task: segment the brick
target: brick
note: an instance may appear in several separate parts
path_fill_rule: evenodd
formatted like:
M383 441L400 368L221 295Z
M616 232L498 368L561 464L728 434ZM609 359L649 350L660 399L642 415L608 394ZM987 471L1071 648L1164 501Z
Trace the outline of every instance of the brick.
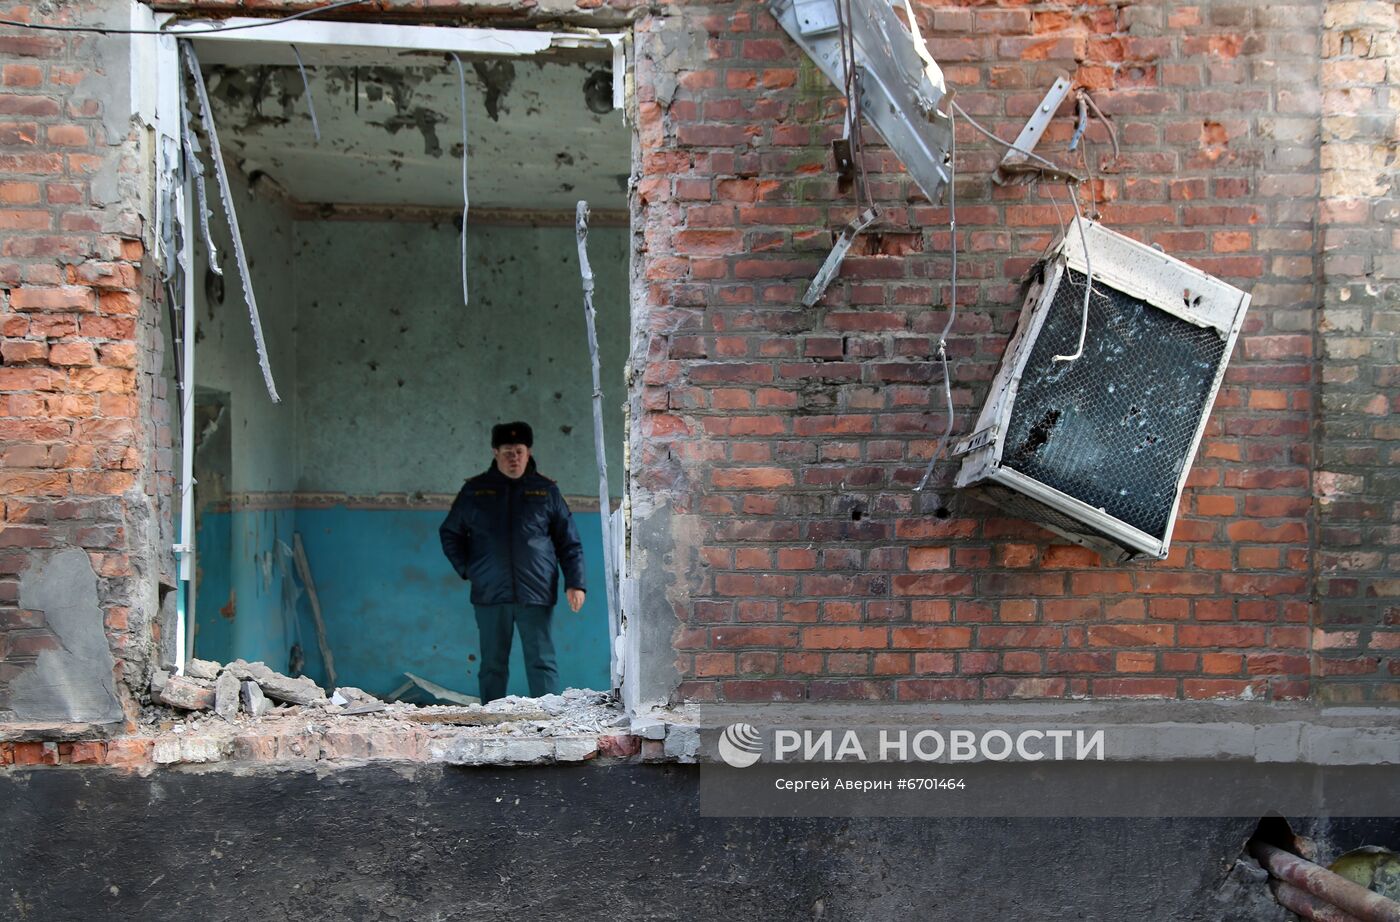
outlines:
M94 294L90 289L81 287L58 287L54 288L19 288L10 293L10 305L14 310L27 311L90 312L96 309Z
M53 345L49 351L49 362L56 366L91 366L97 363L96 351L90 343L82 342L62 342Z

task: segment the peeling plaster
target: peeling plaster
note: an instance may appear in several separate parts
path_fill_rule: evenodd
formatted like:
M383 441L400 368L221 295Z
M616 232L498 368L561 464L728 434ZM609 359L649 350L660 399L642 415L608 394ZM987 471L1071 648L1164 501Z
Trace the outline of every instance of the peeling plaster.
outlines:
M57 720L102 723L122 721L124 715L116 692L114 674L115 663L105 634L103 610L98 601L97 576L86 551L70 547L42 557L20 579L20 607L26 610L43 611L48 627L56 637L60 648L41 651L34 665L12 680L8 705L21 720Z

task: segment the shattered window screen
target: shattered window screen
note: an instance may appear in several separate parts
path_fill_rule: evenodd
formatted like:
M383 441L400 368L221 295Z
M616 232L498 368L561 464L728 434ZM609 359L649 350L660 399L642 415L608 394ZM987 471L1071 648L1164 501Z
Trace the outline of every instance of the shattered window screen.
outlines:
M1216 331L1197 326L1096 281L1083 356L1072 362L1052 362L1052 356L1075 352L1081 323L1085 275L1067 267L1027 362L1009 421L1002 464L1082 501L1154 537L1165 540L1178 481L1224 353L1225 343Z

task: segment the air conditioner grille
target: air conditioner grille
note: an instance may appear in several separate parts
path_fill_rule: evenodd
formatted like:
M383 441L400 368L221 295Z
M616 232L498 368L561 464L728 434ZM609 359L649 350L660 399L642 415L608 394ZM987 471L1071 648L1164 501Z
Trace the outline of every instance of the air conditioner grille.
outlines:
M1069 535L1089 535L1107 542L1113 540L1081 522L1041 502L998 484L987 483L979 486L976 491L982 500L1002 509L1010 515Z
M1175 502L1177 485L1223 359L1225 342L1217 331L1197 326L1095 280L1083 356L1073 362L1053 362L1052 356L1075 352L1081 323L1085 275L1066 267L1026 364L1009 420L1001 464L1083 501L1144 532L1164 540Z

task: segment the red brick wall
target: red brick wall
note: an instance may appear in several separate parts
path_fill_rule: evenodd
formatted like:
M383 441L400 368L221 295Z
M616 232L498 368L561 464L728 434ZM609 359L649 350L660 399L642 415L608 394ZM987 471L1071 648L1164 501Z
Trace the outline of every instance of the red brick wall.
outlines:
M1319 327L1320 407L1317 487L1319 518L1318 697L1330 702L1400 701L1400 557L1396 510L1400 505L1400 426L1396 422L1400 365L1395 338L1400 329L1400 201L1395 161L1397 99L1385 86L1400 69L1400 24L1394 4L1334 2L1327 4L1322 67L1322 274L1325 286Z
M756 1L660 5L637 21L639 163L631 476L633 507L662 504L695 521L696 544L672 563L680 695L698 700L979 698L1148 695L1395 700L1396 690L1394 427L1394 188L1349 186L1356 173L1393 171L1387 160L1328 162L1327 146L1394 130L1364 115L1390 105L1373 62L1394 51L1380 3L951 4L919 7L931 46L964 108L1011 138L1060 68L1091 90L1118 127L1124 157L1112 163L1101 127L1090 131L1104 221L1253 291L1253 307L1184 501L1170 559L1113 568L1035 528L957 503L945 519L911 493L942 424L932 339L945 315L949 240L944 209L922 201L891 156L876 147L869 160L886 222L860 241L839 282L815 310L797 306L801 292L852 209L835 185L827 143L839 130L840 101ZM126 80L94 39L0 30L0 460L0 721L5 682L46 644L42 616L17 608L17 575L49 548L78 545L91 551L119 669L135 684L154 648L157 586L169 582L170 442L156 316L141 240L151 156L113 126L92 80ZM966 434L1013 326L1023 274L1059 226L1052 200L1028 188L993 189L988 174L1001 154L963 125L958 135L962 311L951 341L959 431ZM611 26L636 3L582 4L569 17ZM466 3L433 14L480 22L507 9ZM1045 147L1060 151L1072 126L1062 114ZM67 21L92 21L96 5L65 6ZM36 15L10 4L6 17Z
M952 517L939 519L911 493L943 424L933 337L946 316L949 236L945 209L926 203L886 151L869 158L886 222L863 237L825 300L809 311L798 300L852 206L836 188L826 144L840 132L837 96L758 3L691 5L643 29L639 78L647 365L642 381L638 486L702 519L701 566L675 636L684 697L699 700L922 699L1097 696L1296 698L1310 694L1311 490L1318 173L1319 5L1234 3L920 8L927 36L963 108L1010 139L1062 68L1090 89L1116 125L1124 155L1113 164L1102 129L1091 129L1097 196L1106 223L1254 292L1253 305L1185 497L1168 560L1115 567L1034 527L954 502ZM964 124L959 127L960 316L951 340L959 432L966 434L1014 325L1024 272L1059 228L1054 204L1031 188L993 188L988 174L1001 155ZM1074 120L1061 115L1044 147L1062 151ZM663 29L693 35L693 47L678 50L661 39ZM1064 216L1070 214L1063 188L1052 188Z
M56 642L43 613L19 608L19 576L41 556L63 546L87 549L95 572L119 677L148 659L156 575L144 548L154 519L154 417L162 411L150 382L151 323L143 314L142 171L123 98L130 71L125 40L0 28L0 360L0 498L4 507L0 534L0 719L6 716L6 685ZM77 3L44 21L93 22L103 9L100 4ZM35 21L43 15L27 5L3 4L0 17Z

